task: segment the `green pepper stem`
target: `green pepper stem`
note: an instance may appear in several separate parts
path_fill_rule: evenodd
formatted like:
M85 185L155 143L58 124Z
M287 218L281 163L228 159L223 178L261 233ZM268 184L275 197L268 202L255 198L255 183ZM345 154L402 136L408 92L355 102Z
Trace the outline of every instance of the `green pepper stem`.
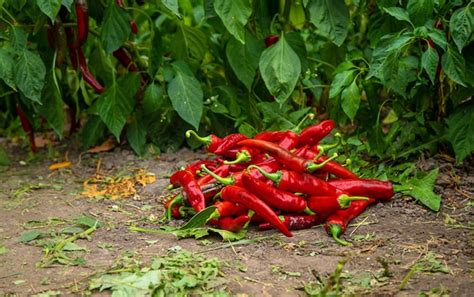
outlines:
M276 173L271 173L264 170L258 166L256 165L251 165L247 167L247 170L254 169L258 170L263 176L272 181L277 185L279 184L282 177L282 172L280 171L274 172Z
M236 159L232 161L227 161L227 160L223 162L224 164L229 165L243 163L247 162L251 160L251 156L249 152L247 150L243 150L239 152L237 152L236 157Z
M187 138L190 138L192 134L199 142L200 142L204 144L209 145L211 142L211 136L207 136L203 137L198 135L194 130L187 130L185 134Z
M307 166L306 167L307 171L312 172L313 172L316 170L320 169L325 166L325 165L333 160L338 157L338 154L336 153L334 153L333 156L332 156L326 160L320 163L309 162Z
M341 245L346 246L348 246L352 244L344 240L339 237L342 233L342 228L340 225L334 224L330 224L329 228L329 232L330 232L334 240Z
M316 213L314 212L307 206L304 211L305 214L312 215L316 215Z
M338 197L338 202L341 208L342 209L347 208L351 205L351 201L357 201L364 200L366 201L370 199L368 197L360 196L349 196L345 194L343 194Z
M333 136L336 138L336 142L335 142L331 144L327 144L319 145L317 146L319 154L323 154L329 150L340 146L342 142L342 135L338 132Z
M233 177L231 176L225 178L220 176L216 174L210 170L203 164L202 163L201 168L202 170L211 176L217 181L222 184L227 185L233 185L234 183L235 182Z
M307 113L301 121L297 124L295 128L291 129L292 131L297 133L301 131L301 127L307 119L314 119L315 116L314 113Z
M174 187L175 186L171 184L167 186L167 190L172 190Z
M184 197L183 196L182 194L179 194L172 200L168 207L166 211L166 218L169 220L171 220L171 213L172 209L175 204L183 202Z

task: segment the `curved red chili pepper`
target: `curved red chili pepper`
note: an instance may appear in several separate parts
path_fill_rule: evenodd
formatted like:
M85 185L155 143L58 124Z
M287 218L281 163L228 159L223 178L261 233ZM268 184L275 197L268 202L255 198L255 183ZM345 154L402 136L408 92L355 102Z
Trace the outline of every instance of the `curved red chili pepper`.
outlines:
M192 134L197 140L206 145L206 150L211 153L214 153L217 148L219 147L223 140L219 137L213 134L211 134L207 137L203 137L199 136L196 132L192 130L188 130L185 134L187 138L190 138Z
M80 48L86 41L88 36L89 27L88 26L88 17L89 19L88 12L88 5L87 0L75 0L75 7L77 19L77 30L76 45L75 43L76 48Z
M327 182L316 177L310 174L302 173L281 169L274 173L271 173L262 168L261 166L251 165L249 169L253 168L259 171L264 176L273 182L280 189L287 191L296 193L297 192L312 196L318 195L321 196L334 196L344 193Z
M279 219L273 210L266 204L256 196L245 189L240 187L231 185L232 186L227 186L222 190L221 195L222 199L228 201L234 202L245 206L254 211L254 212L262 217L269 223L288 237L292 237L292 233L288 229Z
M84 81L85 81L98 93L102 93L104 92L104 88L95 78L89 71L87 65L84 54L82 50L82 48L77 48L77 53L78 55L80 68L83 76Z
M200 186L193 176L193 174L188 171L184 170L180 170L171 175L170 179L170 183L174 185L178 184L182 186L184 191L186 195L187 200L192 207L198 212L205 208L205 198Z
M340 180L331 180L327 183L351 195L356 196L367 196L372 197L378 200L382 200L389 201L394 196L393 186L390 181L382 181L374 179L344 179Z
M72 27L65 27L64 29L66 33L67 46L68 46L69 51L69 55L73 69L77 70L78 68L78 59L77 50L75 46L74 33L74 31Z
M138 69L136 65L134 64L124 48L122 47L113 52L113 55L128 71L133 72L138 72Z
M333 237L335 241L342 245L349 245L350 243L338 237L345 232L350 221L355 218L363 212L366 208L369 205L376 202L376 200L370 197L369 200L353 201L349 208L339 210L334 213L328 217L324 226L327 232Z
M283 148L289 150L293 150L291 149L295 148L299 141L299 135L296 133L292 131L285 131L285 135L284 136L278 143L279 146Z
M325 120L318 124L310 126L302 130L300 134L298 142L298 146L307 145L305 144L312 145L317 144L325 137L334 129L335 124L333 120Z
M337 196L312 196L307 199L307 203L309 208L318 215L323 218L327 218L331 214L341 209L348 208L351 204L352 201L367 200L369 199L366 197L353 196L349 196L345 194L342 194Z
M310 228L321 223L321 219L316 215L302 215L293 214L289 215L281 215L279 216L282 221L287 227L290 230L301 230ZM268 223L262 223L258 226L260 230L269 230L274 228Z
M257 179L248 174L242 174L242 180L243 184L248 191L254 194L268 205L273 208L284 210L290 212L300 212L309 211L306 201L303 197L295 195L292 193L284 191L268 185L264 182Z
M274 44L274 43L278 42L279 38L279 35L270 35L265 38L265 43L267 48Z
M233 232L237 232L244 228L246 224L250 221L250 217L246 214L236 217L238 218L233 218L228 216L219 218L216 223L217 225L220 229L229 231Z
M327 161L330 159L324 156L321 156L317 161L321 163L323 162L327 162L323 167L322 165L321 170L329 173L332 174L337 177L343 179L357 179L358 177L356 174L351 171L340 164L334 161Z
M218 201L213 204L216 208L216 213L217 217L236 216L244 214L247 214L248 210L248 208L239 204L228 201Z
M130 24L131 32L136 35L138 34L138 27L135 20L132 18L130 18Z
M238 133L234 133L228 135L222 139L222 141L213 153L217 154L218 155L222 155L224 154L231 149L237 146L240 141L248 139L248 137L242 134Z

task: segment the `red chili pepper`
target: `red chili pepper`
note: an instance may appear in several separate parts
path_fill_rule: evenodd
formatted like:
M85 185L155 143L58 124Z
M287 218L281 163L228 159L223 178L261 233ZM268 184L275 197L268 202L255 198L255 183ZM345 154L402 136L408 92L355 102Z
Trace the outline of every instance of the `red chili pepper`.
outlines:
M279 35L270 35L265 38L265 43L267 48L279 41Z
M18 105L16 105L16 111L20 119L21 124L23 129L28 135L31 150L36 153L37 149L36 143L35 141L34 130L30 122L22 108Z
M213 172L217 175L223 177L229 175L231 165L228 165L224 164L216 168ZM198 184L201 186L205 185L216 180L209 174L202 177L197 180Z
M222 155L224 154L231 149L237 146L237 145L240 141L248 139L248 137L242 134L238 133L233 133L235 134L230 134L223 138L221 143L219 145L214 152L214 153L218 155Z
M369 198L369 200L355 201L352 202L349 208L339 210L329 216L325 223L324 227L328 233L333 237L335 241L342 245L349 245L351 244L339 237L345 232L350 221L355 218L359 215L365 210L367 206L377 201L373 198Z
M206 145L206 150L211 153L214 153L217 148L219 147L223 140L217 136L213 134L211 134L207 137L203 137L199 136L196 132L192 130L188 130L185 134L187 138L190 138L192 134L197 140Z
M216 214L212 216L215 218L230 216L236 216L244 214L247 214L248 210L248 208L239 204L228 201L218 201L213 204L216 208Z
M310 209L321 217L324 218L328 217L331 214L341 209L348 208L351 204L352 201L367 200L369 199L367 197L353 196L349 196L345 194L343 194L336 196L312 196L307 199L307 204Z
M227 164L232 164L247 163L251 161L253 162L257 162L263 157L264 157L259 151L254 149L244 147L236 150L235 155L235 157L233 161L226 160L222 163ZM224 153L224 155L233 155L235 149L231 149Z
M388 181L383 181L372 179L344 179L340 180L331 180L327 183L351 195L358 196L367 196L372 197L378 200L383 200L390 201L393 195L394 195L392 182Z
M258 134L252 139L254 139L267 141L279 144L281 147L290 150L294 148L298 142L298 138L299 138L298 134L292 131L266 131Z
M243 184L248 191L254 194L268 205L273 208L279 209L290 212L305 212L311 214L313 214L307 206L306 200L303 197L295 195L292 193L284 191L268 185L264 182L257 179L248 174L242 174L242 180Z
M135 20L132 18L130 18L130 24L131 32L136 35L138 34L138 27Z
M289 150L293 150L291 149L295 148L299 141L299 135L296 133L292 131L285 131L285 135L284 136L278 143L279 146L283 148Z
M262 217L269 223L288 237L292 237L292 233L288 229L279 219L273 210L266 204L256 196L245 189L240 187L231 185L232 186L226 186L221 193L222 200L234 202L245 206L254 211L254 212Z
M321 223L321 221L317 215L303 215L291 214L289 215L280 215L279 217L289 230L298 230L307 229L312 227ZM274 228L268 223L262 223L258 225L260 230L268 230Z
M197 172L200 172L201 170L201 165L204 165L211 170L215 170L217 167L218 163L214 160L199 160L195 162L188 165L185 169L193 174L196 179L197 175Z
M292 192L299 192L311 196L335 196L343 193L342 191L328 183L310 174L296 172L282 169L274 173L268 172L259 166L254 165L250 165L248 169L254 168L258 170L261 174L273 182L280 189Z
M72 27L65 27L64 29L66 33L67 46L68 46L69 51L69 55L73 69L77 70L78 68L78 59L77 50L75 46L74 31Z
M104 88L95 78L89 71L87 65L84 54L82 50L82 48L77 48L77 52L79 59L79 63L83 77L84 81L85 81L98 93L102 93L104 92Z
M296 155L287 150L282 148L278 145L267 141L251 139L247 139L239 142L238 145L247 146L259 149L269 154L275 158L279 162L288 168L295 171L300 172L312 172L324 166L331 160L337 157L337 153L326 161L322 163L318 164L310 160L307 160Z
M122 47L113 52L113 55L128 71L133 72L138 72L138 69L136 65L134 64L124 48Z
M77 19L77 32L76 45L75 43L76 48L79 48L86 42L88 34L89 29L88 26L88 5L87 0L75 0L75 7Z
M170 179L170 183L174 185L177 184L181 185L186 195L187 200L192 207L198 212L205 208L205 198L200 186L193 176L193 174L188 171L184 170L180 170L171 175Z
M316 161L323 163L323 162L327 162L322 168L321 166L321 170L329 173L332 174L337 177L343 179L356 179L359 177L351 171L340 164L334 161L330 161L330 158L324 157L326 156L322 156Z
M246 214L233 218L228 216L219 218L216 223L219 228L225 230L233 232L237 232L244 228L246 224L250 221L250 217Z
M335 124L333 120L325 120L318 124L310 126L302 130L300 134L298 142L298 146L302 146L307 144L312 145L317 144L333 130Z

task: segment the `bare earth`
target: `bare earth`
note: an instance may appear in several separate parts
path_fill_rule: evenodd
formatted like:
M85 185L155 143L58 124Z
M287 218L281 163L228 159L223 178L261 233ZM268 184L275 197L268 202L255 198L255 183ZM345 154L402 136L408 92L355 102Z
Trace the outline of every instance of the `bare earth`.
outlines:
M55 162L44 155L22 166L19 161L27 159L27 153L15 153L12 157L13 164L8 170L0 172L0 249L4 246L4 253L0 252L0 293L24 296L49 291L59 291L65 295L89 294L87 287L91 276L110 267L127 252L131 252L134 258L145 263L154 256L164 255L167 249L178 246L193 252L200 252L207 257L216 257L224 263L222 267L229 293L253 296L305 296L304 285L333 272L339 260L348 259L343 271L343 283L357 295L388 296L417 296L421 292L436 289L448 292L452 296L471 296L474 289L473 270L472 195L474 182L473 163L457 167L439 157L417 162L422 171L440 167L436 190L443 197L442 208L439 213L430 212L409 198L396 195L392 202L376 204L353 223L344 237L355 244L350 247L339 247L320 226L308 230L294 231L294 238L287 238L274 231L261 232L252 227L246 238L268 237L251 244L222 248L225 243L216 237L207 237L206 241L191 239L178 240L172 235L135 233L128 230L131 225L152 228L158 228L157 220L163 213L160 197L166 190L168 174L181 166L204 156L185 149L175 153L163 154L160 159L140 160L129 150L117 148L111 152L95 155L83 154L78 165L79 155L71 153L69 158L75 164L70 169L52 173L47 167ZM29 230L24 224L31 220L45 221L49 218L73 219L82 214L93 216L105 224L87 239L76 242L89 250L83 254L87 264L80 266L55 265L39 269L36 264L42 259L43 253L40 247L18 242L19 235ZM101 172L110 174L141 168L156 175L158 181L140 190L136 197L122 200L88 199L80 195L83 180L94 175L99 157L101 159ZM399 290L400 284L413 265L428 255L433 255L447 272L415 272L403 290ZM375 277L382 269L381 262L387 262L390 276L381 281ZM56 226L45 226L40 230L45 231ZM39 189L28 188L40 184ZM108 294L94 291L91 294Z

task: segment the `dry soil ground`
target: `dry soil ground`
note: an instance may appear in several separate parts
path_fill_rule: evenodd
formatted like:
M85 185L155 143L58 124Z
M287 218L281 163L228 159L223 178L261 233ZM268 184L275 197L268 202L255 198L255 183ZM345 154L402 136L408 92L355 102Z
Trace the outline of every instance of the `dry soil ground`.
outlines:
M435 191L444 197L440 213L431 212L407 197L395 196L392 202L378 204L372 207L352 224L345 237L354 243L351 247L339 247L320 227L294 232L294 237L287 238L273 231L260 232L251 228L247 239L269 236L251 244L228 247L217 237L209 237L205 241L192 239L177 240L173 235L134 233L129 231L129 226L157 227L156 219L163 215L160 199L167 185L167 177L172 171L189 162L202 158L202 154L183 149L176 153L163 154L159 159L139 160L130 150L118 148L112 151L98 154L83 154L79 164L79 154L70 153L69 158L74 164L71 168L52 173L47 167L54 162L44 152L28 162L28 155L15 149L11 150L12 166L0 172L0 293L24 296L47 292L60 292L64 295L107 294L87 291L90 276L107 269L125 254L144 262L155 256L164 254L167 249L179 246L184 249L223 261L223 274L227 280L226 290L231 294L242 294L250 296L304 296L303 287L310 282L316 281L316 277L331 274L340 260L347 259L343 274L343 283L347 294L382 296L417 296L421 292L442 292L455 296L471 296L474 289L473 274L472 197L474 178L472 163L457 167L439 157L417 162L422 170L441 168ZM82 214L93 216L105 224L86 240L77 240L78 244L87 248L82 254L86 262L79 266L52 265L46 268L36 267L43 256L42 247L18 242L19 237L24 231L54 229L62 223ZM88 199L80 195L83 180L94 175L99 157L101 161L101 173L112 175L141 168L156 175L157 181L141 189L134 198L120 200ZM415 272L403 290L399 289L400 284L415 263L424 263L424 271ZM382 262L388 265L388 277L381 277ZM31 229L32 220L43 222L39 229Z

